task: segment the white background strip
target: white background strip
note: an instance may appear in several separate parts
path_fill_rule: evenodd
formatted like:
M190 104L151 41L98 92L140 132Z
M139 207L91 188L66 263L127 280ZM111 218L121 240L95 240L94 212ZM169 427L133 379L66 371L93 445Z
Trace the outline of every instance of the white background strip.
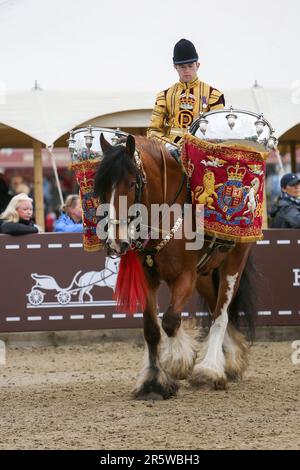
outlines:
M20 245L5 245L5 249L20 249Z
M27 249L40 249L41 247L41 245L39 244L27 244Z

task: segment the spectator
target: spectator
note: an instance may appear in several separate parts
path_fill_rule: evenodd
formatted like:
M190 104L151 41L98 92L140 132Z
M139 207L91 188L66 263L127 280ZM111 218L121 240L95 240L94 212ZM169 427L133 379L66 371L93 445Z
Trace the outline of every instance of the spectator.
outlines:
M17 192L16 190L19 185L24 183L24 180L22 175L16 174L12 176L10 180L10 189L9 193L13 196L17 194Z
M272 228L300 228L300 179L295 173L289 173L284 175L281 179L281 194L276 202L273 207L270 214L273 219Z
M19 183L15 188L15 194L25 194L30 197L30 187L25 183Z
M33 224L32 216L33 212L32 199L27 196L24 192L13 197L9 203L5 211L1 214L0 219L0 229L2 234L21 235L31 233L37 233L39 230L37 226Z
M9 193L9 187L7 183L3 174L0 174L0 214L5 210L12 197Z
M80 199L78 195L69 195L66 199L65 204L62 209L62 213L59 218L55 223L54 228L55 226L55 232L78 232L83 233L82 215L82 211Z

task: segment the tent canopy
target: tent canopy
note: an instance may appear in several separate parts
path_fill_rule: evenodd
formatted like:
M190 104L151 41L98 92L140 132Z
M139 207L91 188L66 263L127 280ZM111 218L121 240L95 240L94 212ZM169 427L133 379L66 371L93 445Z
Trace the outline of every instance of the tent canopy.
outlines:
M0 147L27 147L32 145L32 138L49 147L60 139L59 144L65 146L65 141L61 139L73 128L90 123L105 127L118 127L125 128L147 127L149 123L151 112L155 99L155 93L113 93L73 91L68 92L33 90L25 92L9 92L0 105ZM225 91L226 105L258 112L263 112L275 130L275 135L279 137L289 131L300 123L300 105L294 99L290 89L267 89L260 87L254 87L247 90L231 90ZM294 140L300 140L297 129L291 134Z

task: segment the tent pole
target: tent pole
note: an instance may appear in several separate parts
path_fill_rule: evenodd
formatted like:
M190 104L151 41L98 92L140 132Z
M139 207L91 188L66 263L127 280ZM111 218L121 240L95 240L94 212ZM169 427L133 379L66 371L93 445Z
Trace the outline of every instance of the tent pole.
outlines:
M34 191L35 211L35 215L36 223L43 231L45 230L44 213L43 185L43 179L42 156L42 143L36 140L33 140L34 164Z
M58 175L57 168L54 155L52 151L53 149L53 145L47 147L47 150L50 156L52 164L54 174L56 182L58 192L61 205L62 206L64 205L64 201L62 191L61 186Z

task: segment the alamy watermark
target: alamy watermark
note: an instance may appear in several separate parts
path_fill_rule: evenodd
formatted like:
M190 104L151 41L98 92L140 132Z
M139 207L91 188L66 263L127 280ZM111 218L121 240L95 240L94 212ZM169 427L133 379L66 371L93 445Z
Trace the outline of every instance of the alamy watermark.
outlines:
M184 204L183 208L180 204L174 204L170 206L166 204L152 204L149 210L144 204L134 204L129 207L127 207L127 196L120 196L116 204L99 204L96 214L100 219L97 225L96 232L99 239L106 242L108 245L112 242L117 242L121 240L132 241L150 239L155 240L186 239L185 250L198 250L203 247L204 239L204 206L199 204L195 207L191 204ZM115 210L117 205L118 211Z

